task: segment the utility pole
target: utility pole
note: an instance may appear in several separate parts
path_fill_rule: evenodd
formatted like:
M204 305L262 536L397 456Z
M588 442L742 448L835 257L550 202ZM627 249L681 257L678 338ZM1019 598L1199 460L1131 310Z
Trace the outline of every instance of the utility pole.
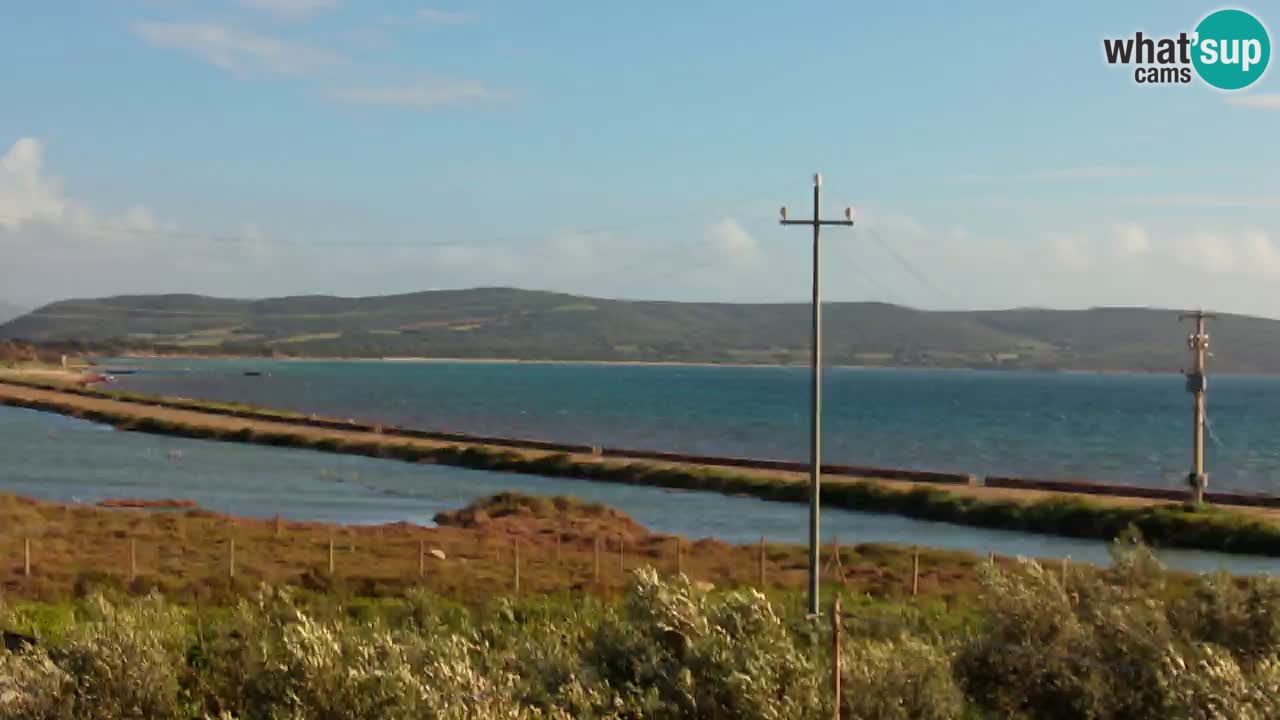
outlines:
M820 493L821 471L820 434L821 406L821 316L820 275L820 228L825 225L853 226L853 214L851 208L846 208L844 220L823 220L820 216L821 174L815 174L813 180L813 218L806 220L789 220L785 205L780 212L782 225L808 225L812 227L812 315L810 416L810 485L808 598L810 615L817 616L819 612Z
M1204 493L1208 483L1208 478L1204 468L1205 397L1207 386L1205 361L1210 337L1205 330L1205 321L1217 316L1201 311L1180 313L1179 320L1194 319L1196 322L1196 331L1187 338L1188 348L1192 351L1194 358L1194 369L1186 373L1186 388L1193 396L1192 470L1188 477L1188 483L1191 489L1191 501L1198 505L1203 503Z

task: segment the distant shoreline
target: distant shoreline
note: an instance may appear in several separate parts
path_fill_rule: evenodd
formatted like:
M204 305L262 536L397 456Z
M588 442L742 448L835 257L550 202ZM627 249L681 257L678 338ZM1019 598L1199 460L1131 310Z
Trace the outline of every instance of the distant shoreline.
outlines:
M153 359L232 360L286 362L351 362L415 364L514 364L537 365L575 365L655 367L722 367L745 368L806 369L810 367L808 363L791 363L688 361L666 360L597 360L440 357L414 356L387 356L371 357L349 356L304 356L272 357L245 355L126 353L108 356L91 356L95 359ZM1171 370L1042 368L896 365L860 365L840 363L823 363L823 369L974 372L1058 374L1081 375L1115 375L1180 376L1182 372ZM1216 373L1220 376L1263 377L1280 377L1280 373Z

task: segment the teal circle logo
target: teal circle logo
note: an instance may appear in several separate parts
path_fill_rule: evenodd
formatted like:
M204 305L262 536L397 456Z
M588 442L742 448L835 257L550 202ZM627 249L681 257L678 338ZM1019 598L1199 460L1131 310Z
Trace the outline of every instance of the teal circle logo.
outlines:
M1265 71L1270 59L1270 38L1264 25L1250 13L1235 9L1223 9L1208 15L1197 25L1192 61L1197 73L1209 85L1224 90L1238 90L1249 86L1259 79Z

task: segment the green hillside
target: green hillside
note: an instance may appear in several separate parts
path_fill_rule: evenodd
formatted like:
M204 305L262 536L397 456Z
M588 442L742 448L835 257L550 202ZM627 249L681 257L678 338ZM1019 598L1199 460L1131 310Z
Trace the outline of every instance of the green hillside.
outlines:
M610 300L502 287L360 298L306 296L248 301L185 295L125 296L55 302L0 326L0 337L46 343L85 342L122 350L222 354L268 354L308 356L509 358L513 359L794 363L808 360L809 312L807 304L740 304ZM1178 323L1175 311L1121 308L1078 311L1032 310L957 312L921 311L880 303L829 303L823 307L827 361L855 365L1178 371L1188 358L1183 340L1190 326ZM1229 372L1280 372L1280 321L1228 315L1213 323L1214 369Z

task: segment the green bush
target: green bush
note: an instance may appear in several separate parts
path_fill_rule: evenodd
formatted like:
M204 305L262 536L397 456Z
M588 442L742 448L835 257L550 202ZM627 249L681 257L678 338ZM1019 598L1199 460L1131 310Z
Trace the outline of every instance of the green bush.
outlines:
M6 611L3 625L37 635L40 646L17 652L0 651L0 718L29 720L171 718L298 719L520 718L793 719L831 717L832 638L829 623L808 618L798 602L772 603L755 591L709 592L641 568L621 604L562 597L500 599L476 611L427 592L393 600L264 589L230 609L206 609L197 616L154 597L114 605L100 596L43 611L29 607ZM967 718L1241 718L1255 720L1280 717L1280 584L1270 578L1172 577L1140 544L1118 544L1114 566L1048 570L1032 562L986 569L978 615L850 597L841 646L842 717L935 720Z
M842 717L860 720L951 720L964 717L966 707L965 697L953 678L950 651L939 643L911 637L903 637L890 641L870 640L848 644L842 655Z
M1280 696L1265 690L1275 687L1280 634L1254 632L1273 623L1280 609L1271 579L1242 579L1226 584L1201 578L1190 600L1170 600L1167 574L1144 547L1121 550L1113 567L1103 572L1079 574L1064 584L1060 575L1029 562L1010 572L989 568L985 580L986 623L982 632L964 645L955 661L955 672L968 697L990 715L1009 718L1162 718L1277 717Z

